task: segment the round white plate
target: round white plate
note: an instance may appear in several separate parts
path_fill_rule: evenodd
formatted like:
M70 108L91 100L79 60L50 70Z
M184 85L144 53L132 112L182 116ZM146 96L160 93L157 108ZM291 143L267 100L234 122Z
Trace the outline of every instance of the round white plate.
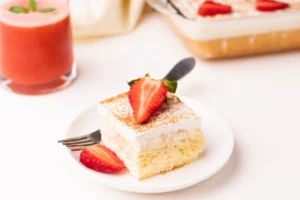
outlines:
M180 97L180 99L192 108L195 112L201 116L202 120L202 130L206 138L204 152L194 161L190 164L167 173L163 175L158 175L148 179L140 181L135 180L127 171L120 174L114 175L95 172L87 168L78 161L79 156L79 152L70 152L73 157L83 170L84 170L90 175L97 179L103 184L121 190L140 193L158 193L174 191L188 187L200 182L210 177L222 168L230 157L234 146L234 137L232 131L223 119L219 115L209 108L194 100L184 97ZM67 137L74 137L91 132L99 128L99 117L97 113L97 106L95 105L82 113L75 119L71 125L67 134Z

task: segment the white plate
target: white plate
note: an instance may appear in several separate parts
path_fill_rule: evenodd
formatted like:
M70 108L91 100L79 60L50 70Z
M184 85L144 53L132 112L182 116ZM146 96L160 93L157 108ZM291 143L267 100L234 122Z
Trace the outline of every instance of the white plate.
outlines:
M71 152L71 154L81 168L105 185L121 190L140 193L158 193L174 191L188 187L200 182L210 177L222 168L230 157L234 146L234 139L232 131L223 119L219 115L209 108L194 100L184 97L179 97L197 113L202 117L202 130L206 139L204 152L194 161L191 164L167 173L163 175L158 175L142 181L136 181L127 171L117 175L104 174L96 172L89 169L82 165L78 160L79 152ZM67 137L72 137L91 132L99 128L99 118L96 105L81 113L71 125L67 134Z

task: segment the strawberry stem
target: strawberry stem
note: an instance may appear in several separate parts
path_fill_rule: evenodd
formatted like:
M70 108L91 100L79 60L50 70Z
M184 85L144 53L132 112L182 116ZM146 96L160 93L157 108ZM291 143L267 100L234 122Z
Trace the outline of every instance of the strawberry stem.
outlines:
M167 87L168 91L172 93L176 93L177 88L178 84L178 83L179 82L168 79L161 79L162 82L163 80L164 85ZM131 87L137 80L141 79L139 78L137 78L139 79L134 79L126 83ZM147 77L149 78L150 76L148 73L144 76Z

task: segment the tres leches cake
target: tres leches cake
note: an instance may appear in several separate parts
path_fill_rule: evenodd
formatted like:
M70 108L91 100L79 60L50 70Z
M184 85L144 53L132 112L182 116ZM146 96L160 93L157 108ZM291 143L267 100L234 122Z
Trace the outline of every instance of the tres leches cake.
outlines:
M100 102L98 108L100 119L100 126L103 142L106 147L115 153L124 164L132 176L138 180L144 179L173 170L188 164L198 157L203 150L204 146L204 136L200 129L201 121L200 117L190 108L181 101L174 93L176 91L177 83L169 80L154 80L147 76L130 82L130 91L107 99Z
M199 0L147 0L153 7L167 15L168 22L175 33L179 36L190 51L198 57L208 59L242 56L257 54L300 49L300 0Z

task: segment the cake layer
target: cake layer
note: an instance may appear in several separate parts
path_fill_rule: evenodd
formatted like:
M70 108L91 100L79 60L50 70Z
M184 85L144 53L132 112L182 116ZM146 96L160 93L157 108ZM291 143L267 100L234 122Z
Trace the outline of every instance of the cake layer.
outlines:
M145 143L141 148L137 149L118 132L110 122L102 118L101 119L101 125L102 139L105 146L109 148L117 154L119 158L123 161L131 175L137 179L140 180L159 174L167 172L190 163L192 161L197 158L199 154L203 151L204 143L204 137L200 129L194 129L189 131L181 130L166 134L163 137L169 138L169 136L173 137L173 140L168 140L160 138L154 139L149 143ZM153 146L153 142L158 144Z
M300 28L283 31L272 32L268 33L257 34L234 37L222 39L217 39L206 41L201 41L193 40L181 33L174 25L170 24L175 33L179 36L191 53L198 57L207 59L224 58L228 57L245 56L265 53L269 53L300 49Z
M162 134L174 131L179 129L190 130L201 127L201 119L186 105L177 97L173 94L169 93L167 102L153 115L151 117L147 123L143 124L137 124L134 120L132 116L132 111L128 99L127 92L119 95L100 102L98 109L101 117L102 116L113 122L118 132L120 132L124 138L125 138L138 148L146 142L147 142L152 138L158 138Z
M139 150L140 149L136 148L136 144L132 141L130 141L125 138L121 136L121 131L116 125L115 127L115 123L108 118L104 116L100 116L101 138L101 139L105 146L115 152L118 156L123 162L127 168L127 169L133 177L137 177L138 175L138 167L136 163L137 161L137 154Z
M175 140L172 140L162 143L159 148L152 148L151 145L147 145L142 148L138 155L138 159L137 159L139 171L138 178L139 180L151 177L155 175L165 173L188 164L197 158L199 154L203 151L204 145L204 137L200 129L194 129L189 131L183 130L179 130L175 132L171 133Z

